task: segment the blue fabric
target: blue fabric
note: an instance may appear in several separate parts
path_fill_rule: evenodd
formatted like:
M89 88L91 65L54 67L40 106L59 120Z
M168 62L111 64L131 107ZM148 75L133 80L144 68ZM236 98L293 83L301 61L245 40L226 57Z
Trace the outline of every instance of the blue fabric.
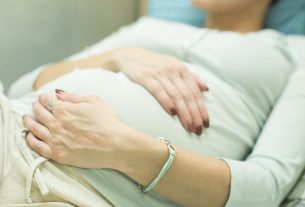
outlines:
M186 23L194 26L201 27L203 26L204 18L204 13L201 11L194 8L191 3L191 0L150 0L149 2L148 11L148 15L158 18L175 21Z
M271 8L267 17L266 26L268 28L272 28L287 34L305 34L305 0L281 0Z
M266 28L270 28L275 29L281 32L289 34L305 34L305 0L279 0L270 10L267 16L266 24ZM202 27L204 24L204 12L198 10L193 7L190 0L150 0L148 11L148 15L158 18L181 22L193 25L193 26Z

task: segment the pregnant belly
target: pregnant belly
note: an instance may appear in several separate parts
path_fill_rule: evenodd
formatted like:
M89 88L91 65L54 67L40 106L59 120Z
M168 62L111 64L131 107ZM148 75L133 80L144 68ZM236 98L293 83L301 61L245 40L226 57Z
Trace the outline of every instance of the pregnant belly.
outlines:
M224 113L226 109L221 109L213 97L214 96L212 92L203 97L210 113L211 124L210 128L205 130L202 135L198 137L197 135L188 133L182 126L178 118L170 116L150 94L141 86L132 82L121 73L118 74L99 69L90 69L86 70L77 70L58 79L46 85L34 94L30 94L12 104L17 108L22 108L23 113L32 113L31 103L34 102L39 94L52 92L57 88L62 89L68 92L84 95L93 95L98 96L112 108L120 117L123 122L132 127L153 137L164 137L171 141L173 145L204 155L215 157L223 157L235 159L243 159L250 149L253 142L249 137L245 136L232 127L232 123L227 123L226 117ZM222 116L221 120L219 116Z
M202 135L198 137L185 131L177 117L172 117L166 113L156 100L142 87L132 82L122 74L117 74L107 71L99 69L92 69L88 70L77 70L60 78L45 86L35 93L26 96L18 100L12 101L13 108L22 114L27 113L32 114L32 103L37 100L38 94L53 92L57 88L73 93L98 96L118 113L122 121L128 125L153 137L161 136L170 140L174 146L178 146L196 153L216 157L222 157L242 160L251 148L254 142L247 133L243 133L238 127L241 120L230 111L232 107L225 98L236 100L233 95L224 90L224 87L217 88L221 83L212 81L213 77L200 71L192 71L209 80L208 84L214 89L208 94L203 97L210 114L211 124L210 128L204 131ZM116 171L107 169L76 169L85 178L102 194L116 206L132 206L136 207L151 206L177 207L180 206L152 191L144 197L140 192L136 183L124 175ZM244 110L240 108L237 113ZM249 125L254 125L249 121Z

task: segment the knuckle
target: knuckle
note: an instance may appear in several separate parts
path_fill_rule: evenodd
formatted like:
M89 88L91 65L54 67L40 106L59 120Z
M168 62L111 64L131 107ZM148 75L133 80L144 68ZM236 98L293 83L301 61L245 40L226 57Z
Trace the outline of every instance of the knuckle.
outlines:
M163 71L167 74L171 74L175 72L176 68L176 65L174 64L169 64L165 66L162 68L162 72Z
M66 159L67 155L65 151L61 151L59 152L55 152L53 155L54 160L60 163L64 163L64 162Z
M30 127L30 131L34 134L37 134L38 130L37 126L33 125Z
M159 94L163 92L163 88L159 85L156 84L152 86L151 89L150 89L153 94Z
M146 69L148 70L144 70L138 73L137 74L139 78L143 78L152 76L155 72L154 70L150 70Z
M157 71L146 70L144 70L140 72L135 74L134 77L135 81L137 82L141 82L143 83L146 79L147 81L149 77L154 77L156 72Z
M42 118L42 113L40 111L36 111L35 113L35 117L37 120L41 120Z
M188 98L193 98L194 97L192 92L190 90L186 89L181 92L183 96L183 97Z
M52 122L54 123L50 124L49 128L52 133L60 133L63 127L63 125L59 122L55 121L57 122Z
M66 110L67 110L65 105L63 104L56 104L54 108L53 107L53 111L54 115L62 115L66 114Z
M188 71L188 67L184 64L181 64L180 66L180 70L183 72L188 72L188 74L191 75Z
M62 146L63 144L62 140L61 139L53 138L52 142L53 146L58 147Z
M142 77L136 76L135 81L137 83L143 86L147 85L149 82L149 78L146 76Z
M179 92L175 90L176 91L173 91L171 95L174 100L177 101L183 100L182 99L182 95L179 93L181 92Z

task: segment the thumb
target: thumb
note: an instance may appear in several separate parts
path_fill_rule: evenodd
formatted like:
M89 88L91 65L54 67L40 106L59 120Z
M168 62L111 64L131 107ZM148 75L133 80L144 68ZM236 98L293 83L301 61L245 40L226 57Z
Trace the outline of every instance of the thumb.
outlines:
M55 90L57 99L64 102L69 102L77 104L77 103L84 102L86 101L84 96L79 95L75 94L68 93L62 90L58 89Z

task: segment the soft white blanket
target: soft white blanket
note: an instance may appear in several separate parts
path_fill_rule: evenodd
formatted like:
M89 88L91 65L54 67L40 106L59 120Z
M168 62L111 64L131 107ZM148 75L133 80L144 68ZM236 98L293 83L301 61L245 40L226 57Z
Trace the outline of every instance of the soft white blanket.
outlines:
M0 81L0 170L1 174L0 181L0 206L7 207L13 206L58 207L78 206L99 207L108 207L113 206L99 193L82 177L76 172L74 168L60 165L47 160L37 155L28 148L25 142L25 131L22 126L22 118L11 111L8 100L3 94L3 89Z

